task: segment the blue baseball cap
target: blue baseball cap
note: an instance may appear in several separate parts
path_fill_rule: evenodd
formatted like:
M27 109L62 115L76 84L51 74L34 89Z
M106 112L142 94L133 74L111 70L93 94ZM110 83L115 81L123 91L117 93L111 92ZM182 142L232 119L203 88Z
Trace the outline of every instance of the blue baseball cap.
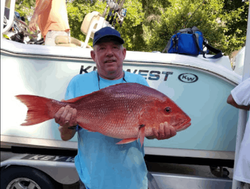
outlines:
M115 37L120 44L124 44L124 40L121 37L120 33L116 30L110 27L105 27L103 28L102 28L99 30L95 32L93 42L93 46L101 39L103 39L105 37Z

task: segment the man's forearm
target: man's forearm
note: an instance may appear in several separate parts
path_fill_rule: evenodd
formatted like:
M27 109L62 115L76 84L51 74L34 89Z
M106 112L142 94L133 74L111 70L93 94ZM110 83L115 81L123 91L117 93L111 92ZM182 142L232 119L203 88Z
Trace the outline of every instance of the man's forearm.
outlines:
M35 9L34 14L35 15L39 16L39 15L45 11L48 7L50 3L52 0L40 0L38 4Z
M249 110L250 109L250 105L247 106L239 105L236 103L231 94L228 96L227 103L235 107L240 109Z
M67 141L71 139L75 135L76 131L75 129L70 129L67 127L59 126L59 130L60 132L61 138L63 141Z
M37 30L36 23L37 25L38 16L43 13L44 9L45 11L46 9L49 5L51 1L52 0L40 0L37 6L36 7L32 17L30 21L29 26L30 31L34 31L33 32Z

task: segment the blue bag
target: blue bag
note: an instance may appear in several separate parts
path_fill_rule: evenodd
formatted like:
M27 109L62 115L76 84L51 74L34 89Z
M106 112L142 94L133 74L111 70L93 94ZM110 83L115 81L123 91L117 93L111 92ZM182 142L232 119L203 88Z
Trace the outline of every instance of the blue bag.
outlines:
M222 53L221 50L216 49L207 43L207 40L204 38L202 33L197 27L193 26L192 28L188 28L179 30L177 33L172 36L167 45L163 51L167 51L169 53L175 53L189 55L194 56L198 56L199 54L203 54L203 57L206 58L205 55L209 51L203 51L203 47L205 46L209 50L217 54L212 57L209 58L217 58L222 57Z

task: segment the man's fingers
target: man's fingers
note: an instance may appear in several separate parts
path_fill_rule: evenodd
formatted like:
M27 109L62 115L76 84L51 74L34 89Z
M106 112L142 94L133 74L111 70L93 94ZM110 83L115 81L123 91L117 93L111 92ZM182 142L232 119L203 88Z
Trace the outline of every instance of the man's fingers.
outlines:
M171 133L170 137L171 135L171 137L176 135L177 133L175 128L171 126L170 129Z
M166 138L167 139L171 137L171 133L170 126L167 125L166 127L166 124L164 124L164 130Z
M161 123L159 127L159 134L158 138L161 139L165 137L165 131L164 127L165 127L163 123Z
M60 108L58 112L56 113L54 117L56 122L57 123L62 126L64 126L64 125L68 127L69 126L73 126L77 125L77 121L76 118L77 114L77 110L75 108L71 108L68 104L67 106Z
M33 24L32 23L29 27L30 31L32 31L32 32L36 31L36 26Z
M158 133L156 129L156 128L151 129L153 130L153 133L156 138L158 138Z
M165 132L165 138L163 139L168 139L176 135L176 129L175 131L174 127L170 126L166 126L166 124L164 128Z
M157 129L155 128L153 128L153 133L155 137L159 140L166 139L168 139L176 135L176 131L174 127L170 125L166 122L165 123L161 123Z
M55 122L59 124L61 123L59 123L60 121L61 116L64 111L65 107L61 107L63 108L60 108L57 112L54 117L55 118Z
M54 117L57 124L58 123L60 125L64 125L65 123L66 117L69 111L69 106L67 107L68 106L64 107L63 107L59 109L57 113L56 113Z
M66 120L67 121L69 122L70 116L72 115L68 116L70 106L68 104L64 109L63 113L61 114L60 121L62 125L66 124Z
M64 120L66 125L68 123L69 123L71 119L72 114L71 113L69 110L66 115Z
M73 125L77 125L77 119L76 121L77 115L77 110L74 108L71 109L71 115L72 113L70 123L68 124L75 126Z

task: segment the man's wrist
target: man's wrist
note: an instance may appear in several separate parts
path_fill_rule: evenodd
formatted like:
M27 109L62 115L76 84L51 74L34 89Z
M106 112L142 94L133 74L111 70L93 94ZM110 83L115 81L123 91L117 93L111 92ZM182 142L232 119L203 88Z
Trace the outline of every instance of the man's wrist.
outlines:
M79 130L79 126L77 125L73 126L68 127L68 129L78 131Z

